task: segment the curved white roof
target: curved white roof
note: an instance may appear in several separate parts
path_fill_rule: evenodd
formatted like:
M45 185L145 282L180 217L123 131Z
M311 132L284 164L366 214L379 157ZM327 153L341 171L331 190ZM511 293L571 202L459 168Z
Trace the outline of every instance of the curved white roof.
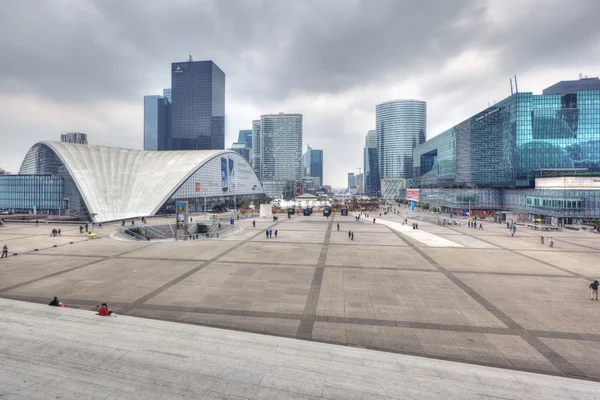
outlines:
M49 141L38 142L38 145L47 145L61 160L67 168L87 206L90 213L95 213L95 221L105 221L153 215L192 174L208 161L224 154L238 154L229 150L179 151L148 151Z

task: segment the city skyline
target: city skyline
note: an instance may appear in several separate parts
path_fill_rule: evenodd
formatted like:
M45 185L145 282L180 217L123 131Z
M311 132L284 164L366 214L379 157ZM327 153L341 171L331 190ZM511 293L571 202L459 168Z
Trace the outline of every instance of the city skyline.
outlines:
M77 3L76 13L69 12L69 5L50 2L40 4L24 1L11 6L0 18L5 62L0 63L0 106L0 168L16 172L27 149L37 141L52 139L62 132L83 131L94 137L94 144L143 149L143 96L170 86L167 66L171 61L186 59L189 52L197 59L212 60L227 73L225 135L226 146L234 142L239 130L248 128L253 118L264 113L286 110L304 114L303 146L310 143L327 153L324 166L324 181L336 187L346 186L344 171L353 171L363 160L364 133L375 126L375 105L397 98L417 98L428 102L427 140L511 94L508 79L517 73L520 92L541 93L542 89L563 80L576 80L580 74L599 76L600 52L595 51L600 33L593 18L600 10L598 2L556 2L553 7L517 6L511 2L459 2L433 6L428 2L411 6L408 12L398 12L407 6L401 2L385 3L376 8L359 1L348 7L332 1L322 4L328 11L314 19L311 3L293 5L273 3L255 7L241 2L234 8L217 1L208 6L213 12L182 4L175 7L149 3L142 8L138 3L107 4ZM267 27L249 21L269 12L274 22ZM159 19L165 30L157 31L153 22ZM201 24L181 24L184 20L206 22ZM376 27L358 21L377 21ZM71 67L73 58L78 60L78 68ZM34 67L44 58L44 68ZM541 39L552 47L539 46ZM324 33L318 26L330 26ZM407 38L392 41L386 37Z

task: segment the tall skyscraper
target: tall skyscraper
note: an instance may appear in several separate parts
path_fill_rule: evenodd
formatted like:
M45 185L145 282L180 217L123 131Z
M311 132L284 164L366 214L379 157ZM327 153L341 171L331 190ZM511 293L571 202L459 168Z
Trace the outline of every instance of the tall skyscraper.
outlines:
M172 110L171 137L170 150L200 150L225 149L225 73L212 61L192 61L191 56L187 62L178 62L172 63L172 77L171 94Z
M383 103L376 106L377 149L378 153L380 178L411 178L413 174L413 157L412 152L414 147L426 141L426 102L416 100L396 100Z
M144 150L157 151L162 151L169 150L171 111L171 106L167 97L154 95L144 96Z
M355 174L353 173L348 173L348 188L356 187L355 186Z
M364 153L364 193L371 196L376 196L381 189L379 173L379 166L377 150L377 130L371 130L366 134Z
M319 178L319 185L323 185L323 150L316 150L307 145L307 151L303 154L302 158L303 164L303 168L306 176L316 177Z
M252 147L251 164L254 171L256 175L260 178L260 134L261 120L252 120L252 143L253 141Z
M302 176L302 114L290 114L278 113L280 114L261 115L259 134L254 137L254 144L261 147L255 154L259 153L259 176L265 192L269 197L288 196L293 196Z
M69 133L61 134L61 142L74 143L84 144L88 144L87 138L87 134L78 132L73 132Z

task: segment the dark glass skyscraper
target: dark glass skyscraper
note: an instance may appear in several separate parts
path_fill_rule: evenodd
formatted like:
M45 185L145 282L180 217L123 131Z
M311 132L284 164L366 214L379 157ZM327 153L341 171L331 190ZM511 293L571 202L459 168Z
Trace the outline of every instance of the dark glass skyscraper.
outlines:
M171 114L171 106L167 97L155 95L144 96L144 150L159 151L169 150Z
M172 78L171 95L172 109L171 150L198 150L225 149L225 73L212 61L194 61L172 63Z
M367 133L365 142L364 155L364 193L375 197L381 189L378 158L377 143L377 131L372 130Z
M323 150L317 150L313 149L309 146L307 146L307 151L302 155L303 166L306 171L307 176L315 177L319 177L319 183L322 187L323 183Z

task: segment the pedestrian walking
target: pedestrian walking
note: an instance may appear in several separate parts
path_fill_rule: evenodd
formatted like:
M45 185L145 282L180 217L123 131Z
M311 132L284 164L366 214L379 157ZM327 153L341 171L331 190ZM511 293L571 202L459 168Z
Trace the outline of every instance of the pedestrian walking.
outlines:
M131 222L131 226L134 226L135 225L135 221L133 219Z
M341 230L340 229L339 223L337 223L337 231Z
M79 228L80 234L83 233L83 226L80 226Z
M269 238L269 230L266 230L266 238Z
M99 224L99 228L102 228L102 224L101 221Z
M549 247L553 248L554 242L552 236L549 241Z
M591 300L596 300L597 302L598 298L598 289L600 284L599 284L598 280L596 280L590 284L589 287L591 291Z
M483 230L483 227L481 223L479 225L479 230Z
M373 223L375 224L376 223L376 219L374 217L373 219Z
M36 220L35 225L36 226L40 225L39 224L39 220Z
M278 230L275 230L275 238L277 238L278 232Z
M272 237L273 232L271 228L269 231L269 238L273 238Z
M544 236L541 236L541 243L543 246L544 242Z
M59 229L57 230L58 236L62 236L61 233L61 229Z
M0 258L7 258L8 256L8 247L5 243L2 248L2 254Z
M256 224L255 220L253 220L253 224L252 222L253 228L255 228Z
M354 234L352 231L351 238L352 242L354 239Z

